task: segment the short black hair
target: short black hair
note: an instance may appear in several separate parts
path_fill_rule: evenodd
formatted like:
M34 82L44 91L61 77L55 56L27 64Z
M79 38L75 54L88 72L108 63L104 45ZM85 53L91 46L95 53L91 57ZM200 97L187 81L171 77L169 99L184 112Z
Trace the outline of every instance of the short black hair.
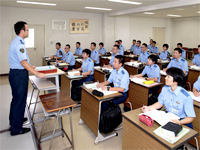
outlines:
M176 44L182 47L183 46L182 43L180 43Z
M123 65L124 67L125 57L121 55L118 55L114 57L117 58L119 60L119 64L122 63L122 67Z
M70 49L70 45L69 44L65 45L68 46Z
M96 47L96 43L94 42L90 43Z
M149 39L152 40L153 42L153 39Z
M159 58L155 55L152 55L148 56L148 59L150 59L155 63L153 64L157 64L157 59Z
M89 55L90 58L91 52L89 49L85 49L81 52L83 53L87 53L85 54Z
M163 47L166 47L168 50L169 46L168 44L167 44L163 44Z
M117 45L113 45L113 47L117 47L118 50L119 48L119 46Z
M198 48L200 48L200 45L198 45Z
M156 41L151 42L155 44L156 44Z
M121 38L119 41L122 42Z
M177 51L182 54L182 50L179 48L175 48L174 51Z
M58 42L55 44L61 46L61 44L62 43Z
M114 41L119 44L120 44L118 40Z
M75 43L80 45L82 43L79 42L77 42Z
M185 76L182 70L178 68L174 67L172 67L166 70L168 71L166 71L167 75L169 75L173 77L173 81L178 83L178 86L182 86L184 83L183 84L184 79L184 75Z
M147 46L147 44L145 43L141 44L144 45L146 48Z
M21 21L17 22L14 26L14 28L16 35L19 35L20 31L23 30L25 31L25 24L27 24L27 23L23 21Z
M101 42L98 44L103 46L102 47L105 45L103 44L105 43Z
M140 40L136 41L139 42L141 45L141 41Z
M133 41L137 42L136 41L135 38Z

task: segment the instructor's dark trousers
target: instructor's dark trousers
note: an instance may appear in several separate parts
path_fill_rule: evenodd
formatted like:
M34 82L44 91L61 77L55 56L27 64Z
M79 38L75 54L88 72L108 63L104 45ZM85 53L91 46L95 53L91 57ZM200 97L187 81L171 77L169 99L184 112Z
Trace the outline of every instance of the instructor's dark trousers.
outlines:
M28 71L25 69L10 69L9 76L9 80L12 92L12 101L10 105L10 115L9 120L10 118L11 132L13 134L19 134L22 130L22 128L26 103L28 88Z

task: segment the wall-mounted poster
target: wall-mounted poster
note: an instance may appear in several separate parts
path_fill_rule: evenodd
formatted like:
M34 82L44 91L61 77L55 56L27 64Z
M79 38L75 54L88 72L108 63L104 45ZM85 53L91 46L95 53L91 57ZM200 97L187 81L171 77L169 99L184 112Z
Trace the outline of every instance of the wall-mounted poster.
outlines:
M89 19L70 19L70 33L89 33Z
M55 30L66 30L66 21L64 20L52 20L52 29Z

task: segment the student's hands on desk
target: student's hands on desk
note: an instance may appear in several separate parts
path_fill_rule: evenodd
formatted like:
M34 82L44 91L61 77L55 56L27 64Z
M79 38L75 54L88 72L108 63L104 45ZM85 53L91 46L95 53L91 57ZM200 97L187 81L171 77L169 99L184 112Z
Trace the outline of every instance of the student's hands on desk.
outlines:
M150 111L150 110L148 106L144 106L141 108L144 113Z

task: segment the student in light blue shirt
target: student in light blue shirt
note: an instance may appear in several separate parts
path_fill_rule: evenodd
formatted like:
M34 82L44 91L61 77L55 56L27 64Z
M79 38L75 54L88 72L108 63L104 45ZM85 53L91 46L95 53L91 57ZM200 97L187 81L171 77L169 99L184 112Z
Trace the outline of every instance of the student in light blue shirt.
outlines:
M171 55L168 51L168 46L169 48L168 44L163 44L163 50L160 54L159 56L161 60L169 60L168 56L169 58Z
M198 54L195 55L193 59L191 64L189 65L193 65L200 66L200 45L198 45Z
M186 59L186 51L181 47L183 47L182 43L178 43L177 46L178 49L179 47L182 51L181 57L185 59Z
M135 39L131 42L133 42L133 44L130 49L130 51L134 52L135 50L136 44L136 40Z
M57 51L56 54L50 57L52 59L62 60L64 57L64 52L61 48L61 43L59 42L56 43L56 47Z
M113 51L112 56L110 60L108 65L104 65L104 67L109 68L111 68L109 69L113 68L113 66L114 60L117 55L121 55L119 53L119 46L118 45L114 45L112 49L112 53Z
M150 39L150 43L147 48L148 49L150 50L152 47L153 39Z
M94 81L94 75L93 77L94 71L94 63L90 57L91 53L92 52L88 49L84 49L82 53L83 53L82 55L84 60L81 67L77 69L73 69L73 71L82 71L82 73L76 73L75 76L81 76L79 75L87 76L87 78L83 78L81 81L81 85L84 83L82 82L93 81Z
M185 125L193 129L192 121L193 121L196 116L195 113L193 104L193 100L189 93L183 88L181 87L184 81L184 74L182 70L174 67L167 69L167 76L165 77L165 81L166 85L163 87L161 92L159 96L158 97L158 102L150 106L143 106L142 109L143 112L147 112L152 110L155 109L159 109L164 105L167 112L171 112L181 118L179 119L172 119L172 122L176 124L183 125Z
M97 43L93 42L91 44L91 51L92 49L91 56L92 61L93 59L94 65L95 66L99 66L100 65L99 62L99 54L96 49L96 44Z
M121 50L122 48L123 52L122 54L124 55L124 46L122 44L122 40L120 39L119 41L120 45L119 46Z
M141 78L147 80L154 80L156 82L160 82L160 69L158 65L156 64L157 62L157 56L154 55L150 55L148 58L148 63L145 67L141 74L139 74L131 76L131 78L135 78L136 77ZM147 74L147 77L143 77L143 76Z
M123 68L125 60L124 56L120 55L117 55L114 60L113 67L115 68L112 71L110 76L107 81L104 82L97 85L97 88L102 88L102 90L107 91L117 91L121 93L122 95L122 96L112 99L112 102L117 105L122 103L126 101L128 96L129 83L130 83L129 79L129 75L127 71ZM107 101L105 102L103 102L101 106L102 106L102 110L106 110L105 109L107 105ZM113 83L114 87L107 86L111 83Z
M148 52L147 51L147 44L145 43L143 43L141 47L142 51L140 54L139 59L138 57L138 62L140 62L146 64L147 64L148 60L148 56L151 54Z
M163 69L163 71L165 71L169 68L174 67L181 69L184 73L186 76L188 73L188 65L187 61L183 58L181 56L182 50L179 48L175 48L174 51L174 57L176 57L172 59L168 65L167 68Z
M137 42L137 46L135 48L134 55L138 55L142 52L141 47L141 41L139 39Z
M64 62L69 64L68 69L69 70L75 69L75 60L74 56L71 52L70 50L70 46L68 43L65 47L65 50L66 54L63 60L57 62L61 63L65 63Z
M121 46L120 48L120 43L117 39L115 42L116 43L114 44L119 46L119 55L124 55L124 51L123 50Z
M193 93L196 97L200 97L200 74L196 82L194 83L193 88Z
M76 49L74 55L75 56L82 57L82 53L83 49L80 47L81 43L80 42L76 42Z
M100 42L99 45L100 48L98 52L99 54L99 55L103 56L106 55L106 49L104 47L104 43Z
M153 41L152 44L152 46L150 50L150 53L153 53L157 55L158 57L159 53L159 49L156 45L156 41Z

